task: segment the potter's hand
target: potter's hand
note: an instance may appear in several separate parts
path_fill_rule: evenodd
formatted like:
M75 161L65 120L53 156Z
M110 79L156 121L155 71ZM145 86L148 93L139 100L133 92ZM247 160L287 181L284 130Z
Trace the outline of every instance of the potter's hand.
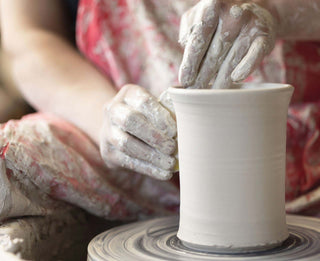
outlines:
M179 41L185 48L184 54L179 74L180 83L185 87L198 88L206 88L211 80L216 77L212 88L229 88L231 83L244 80L273 48L275 41L275 26L273 17L267 10L250 1L224 0L202 0L182 16L181 23Z
M154 97L141 87L134 85L125 85L119 92L112 101L106 106L105 111L104 122L101 134L100 143L101 154L105 162L110 168L123 167L163 180L171 178L176 159L172 156L176 148L176 141L173 139L176 134L176 125L174 120L166 109Z

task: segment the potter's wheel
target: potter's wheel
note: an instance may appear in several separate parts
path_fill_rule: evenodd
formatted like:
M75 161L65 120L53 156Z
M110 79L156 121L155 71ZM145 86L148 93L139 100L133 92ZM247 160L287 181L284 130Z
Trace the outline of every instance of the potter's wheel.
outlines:
M146 260L150 261L157 260L224 260L266 260L270 260L274 261L283 260L309 260L320 260L320 219L297 216L287 215L287 222L290 234L289 238L280 246L270 250L253 253L233 254L223 254L203 252L196 252L182 245L180 240L176 236L179 221L178 217L172 217L160 218L148 221L134 223L114 228L103 233L95 237L88 246L88 260L92 261L113 260L111 261L140 260Z

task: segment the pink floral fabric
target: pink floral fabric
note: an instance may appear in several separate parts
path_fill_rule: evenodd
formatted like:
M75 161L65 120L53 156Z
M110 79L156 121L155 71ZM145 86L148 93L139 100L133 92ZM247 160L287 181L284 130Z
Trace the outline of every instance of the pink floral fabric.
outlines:
M156 96L170 86L178 84L177 77L183 51L177 42L181 14L199 1L193 0L160 1L154 0L81 0L79 5L77 25L77 42L80 50L96 66L119 88L126 83L133 83L141 85ZM288 83L293 85L295 89L288 117L287 148L287 169L286 192L287 208L288 212L297 212L313 208L312 214L316 216L320 209L317 205L320 201L320 147L320 83L320 44L315 42L293 42L279 41L271 54L264 61L262 66L246 81Z
M78 10L77 29L77 43L79 48L87 58L89 58L115 85L118 88L127 83L135 83L147 89L156 96L173 84L178 84L177 73L181 60L183 51L177 40L179 31L179 23L181 14L198 1L192 0L178 0L174 1L166 0L161 1L153 0L104 0L100 1L96 0L81 0Z

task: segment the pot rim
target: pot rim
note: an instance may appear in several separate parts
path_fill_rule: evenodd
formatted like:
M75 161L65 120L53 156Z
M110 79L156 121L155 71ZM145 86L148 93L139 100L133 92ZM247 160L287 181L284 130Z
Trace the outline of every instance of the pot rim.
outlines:
M173 86L168 88L168 92L172 94L191 96L198 96L214 94L214 95L225 94L237 94L237 95L253 93L274 93L294 91L294 87L290 84L274 83L236 83L238 84L233 84L233 88L227 89L186 89L181 86ZM240 88L244 86L246 88Z

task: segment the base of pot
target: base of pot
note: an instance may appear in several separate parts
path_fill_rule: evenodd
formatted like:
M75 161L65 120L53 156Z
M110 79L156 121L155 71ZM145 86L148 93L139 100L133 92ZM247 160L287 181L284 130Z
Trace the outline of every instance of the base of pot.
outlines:
M114 261L125 260L159 260L186 260L184 261L193 260L235 260L239 261L249 260L271 261L290 260L306 260L313 261L320 260L320 219L306 217L287 215L287 221L290 237L280 245L276 246L271 249L254 249L241 253L234 253L233 251L209 250L197 251L182 243L176 236L178 228L179 217L172 217L160 218L147 221L134 223L114 228L107 231L95 237L90 243L88 247L88 261L95 261L110 260Z
M266 251L282 245L283 242L281 242L270 244L260 246L250 247L233 248L229 247L220 247L210 246L212 247L194 244L187 242L184 241L180 239L181 242L185 247L190 249L194 251L206 252L210 253L229 254L234 254L251 253L255 253L263 251Z

